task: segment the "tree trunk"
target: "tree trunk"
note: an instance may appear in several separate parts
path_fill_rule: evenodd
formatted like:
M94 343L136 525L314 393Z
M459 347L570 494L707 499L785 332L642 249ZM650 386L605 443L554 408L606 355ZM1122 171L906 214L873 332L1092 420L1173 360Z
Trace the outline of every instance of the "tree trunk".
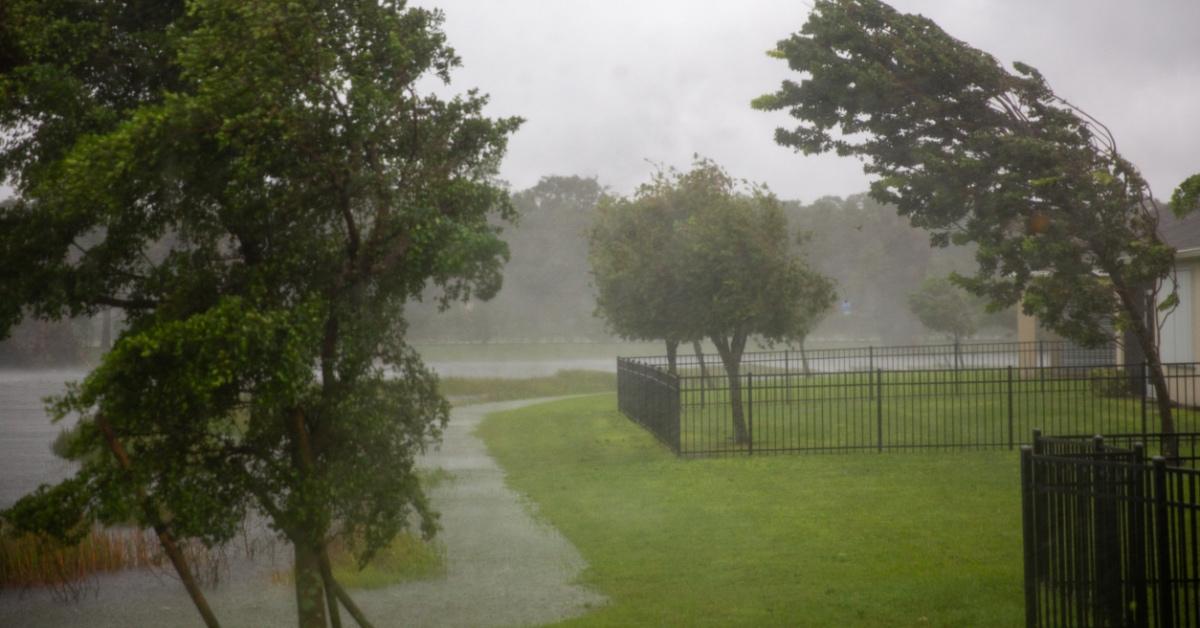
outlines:
M1130 328L1138 342L1146 360L1150 379L1155 391L1155 395L1160 417L1160 428L1163 435L1162 446L1162 454L1169 459L1178 459L1178 440L1175 434L1172 403L1163 365L1161 361L1156 340L1155 330L1142 314L1142 310L1135 295L1119 273L1110 273L1110 278L1125 311L1129 314Z
M730 338L715 334L710 337L717 348L727 375L735 444L741 445L750 443L743 411L740 381L740 361L746 340L746 335L742 333L736 333Z
M335 590L335 581L326 545L317 549L320 572L323 588L325 594L326 610L329 616L330 628L342 628L338 602Z
M677 375L677 357L679 342L679 340L665 339L668 365L668 372L672 375Z
M325 608L325 597L318 553L308 543L298 539L293 539L294 555L294 574L299 628L326 628L327 622Z
M810 367L806 352L805 343L807 338L800 338L798 344L802 362L802 373L807 378L810 374Z
M167 555L193 603L208 628L219 628L219 624L188 565L172 534L160 515L158 507L146 492L140 484L134 488L144 516L154 529L164 551ZM128 455L104 414L96 414L96 423L121 469L127 473L131 472L132 464Z
M693 349L698 363L700 374L700 406L704 407L706 400L706 388L708 381L708 375L707 368L702 349L701 344L699 340L692 340Z

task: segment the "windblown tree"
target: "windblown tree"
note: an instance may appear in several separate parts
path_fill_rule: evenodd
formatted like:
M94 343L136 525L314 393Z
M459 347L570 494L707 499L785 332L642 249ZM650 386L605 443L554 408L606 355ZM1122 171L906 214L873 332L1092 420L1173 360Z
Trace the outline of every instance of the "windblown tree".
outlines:
M688 328L701 330L717 348L728 380L735 443L745 444L750 438L743 415L741 360L749 338L756 335L766 342L801 341L832 306L836 297L831 280L809 268L802 257L795 252L780 202L765 189L756 186L740 192L726 176L727 187L709 203L699 207L681 229L684 252L679 278L688 301Z
M602 205L601 217L593 231L592 246L593 271L598 291L598 309L616 330L636 337L667 339L670 357L680 341L709 338L716 347L728 378L735 443L745 444L750 436L743 416L741 359L750 336L758 336L769 342L802 339L832 305L835 297L831 281L809 268L793 247L781 202L761 186L744 189L719 166L707 160L698 160L688 172L660 172L633 200L611 199Z
M1147 360L1164 433L1174 432L1170 401L1153 322L1146 319L1147 294L1174 287L1169 280L1174 252L1157 236L1158 208L1144 179L1119 153L1113 136L1098 121L1054 93L1034 67L1015 62L1011 72L989 55L947 35L928 18L900 13L878 0L817 0L805 25L770 53L804 76L799 82L785 81L779 91L755 99L755 108L786 111L800 122L795 128L776 130L776 142L807 154L830 152L863 159L874 199L892 204L917 227L929 229L934 246L975 242L979 266L975 275L955 280L999 309L1017 303L1051 329L1084 345L1094 345L1110 340L1105 329L1129 330ZM1174 293L1163 302L1170 308Z
M449 99L421 92L429 77L446 82L459 61L440 30L441 14L388 1L243 2L231 0L104 3L18 0L5 4L0 29L0 177L14 184L18 200L0 212L0 330L7 330L26 313L48 320L119 308L128 324L98 368L54 405L58 414L80 417L69 453L82 464L73 478L25 497L4 515L14 527L75 539L95 523L132 522L155 529L209 626L217 622L173 546L185 539L226 542L249 512L259 512L294 548L298 615L301 626L340 625L339 605L366 622L332 575L326 549L335 538L349 545L364 565L415 518L427 535L437 527L413 468L415 456L440 433L449 412L434 377L404 340L403 303L432 280L448 300L495 293L506 249L488 217L512 218L507 193L493 182L499 158L520 120L483 117L484 97L473 92Z

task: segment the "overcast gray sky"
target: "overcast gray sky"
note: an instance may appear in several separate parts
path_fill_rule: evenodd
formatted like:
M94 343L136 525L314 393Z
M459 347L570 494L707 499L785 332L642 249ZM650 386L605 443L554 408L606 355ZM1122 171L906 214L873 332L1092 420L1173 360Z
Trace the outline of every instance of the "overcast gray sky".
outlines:
M767 114L749 109L751 98L774 89L789 73L784 62L764 56L776 41L799 29L809 11L806 0L413 0L416 5L441 8L446 14L445 31L465 63L454 76L455 90L477 87L492 96L491 114L524 116L528 121L513 139L502 172L516 190L530 186L545 174L594 175L618 192L627 192L649 175L648 160L685 167L694 151L713 158L737 176L767 182L780 196L810 201L822 195L844 195L866 190L867 181L856 161L831 156L803 157L773 144L773 128L789 121L784 113ZM895 0L893 7L929 16L952 35L990 53L1006 64L1020 60L1040 69L1057 92L1110 126L1124 155L1140 167L1161 199L1186 176L1200 169L1200 0Z
M768 58L764 51L801 26L808 12L808 0L411 0L415 5L441 8L446 14L445 31L465 63L454 75L453 90L477 87L492 96L492 115L520 115L528 121L512 140L501 174L518 190L549 174L593 176L622 194L647 178L651 168L647 161L686 167L695 152L717 160L737 176L768 183L780 196L810 201L822 195L845 195L866 190L867 182L857 161L830 156L803 157L773 144L773 128L790 122L784 113L767 114L749 109L751 98L774 89L789 73L784 62ZM1140 167L1159 198L1166 198L1181 180L1200 168L1200 0L894 0L898 10L926 14L954 36L995 55L1003 64L1021 60L1040 69L1056 92L1105 122L1113 130L1122 153Z

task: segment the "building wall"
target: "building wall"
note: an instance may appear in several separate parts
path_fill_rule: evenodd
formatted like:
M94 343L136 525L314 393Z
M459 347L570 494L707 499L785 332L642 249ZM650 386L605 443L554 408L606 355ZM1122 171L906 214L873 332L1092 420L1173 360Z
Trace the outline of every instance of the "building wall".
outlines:
M1188 283L1179 287L1181 299L1187 298L1188 303L1182 305L1173 312L1171 316L1187 316L1190 320L1178 322L1187 325L1189 333L1180 334L1190 341L1190 351L1179 351L1177 347L1168 348L1167 344L1178 341L1178 337L1170 337L1171 329L1165 329L1160 339L1160 349L1166 361L1196 362L1200 357L1200 258L1177 260L1176 268L1177 278ZM1189 365L1167 366L1168 384L1172 400L1179 404L1194 407L1200 405L1200 393L1197 379L1200 375L1195 366Z

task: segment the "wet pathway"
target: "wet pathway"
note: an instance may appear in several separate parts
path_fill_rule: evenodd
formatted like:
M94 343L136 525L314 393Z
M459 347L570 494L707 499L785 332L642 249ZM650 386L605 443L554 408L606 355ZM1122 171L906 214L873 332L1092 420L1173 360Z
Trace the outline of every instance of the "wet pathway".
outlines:
M449 471L453 477L432 491L433 505L442 514L440 538L447 550L447 572L444 578L403 584L381 590L353 592L353 596L376 626L500 626L542 624L582 614L605 599L575 583L585 564L575 548L552 527L535 519L518 495L505 486L503 473L472 432L486 414L538 403L538 399L463 407L454 409L440 449L425 456L420 465ZM199 626L199 618L175 579L146 573L128 573L100 579L98 595L74 604L56 603L43 593L20 595L12 591L0 591L0 626ZM242 568L208 596L223 626L294 626L296 620L291 586L270 584L269 569ZM343 625L352 626L354 621L343 613Z

